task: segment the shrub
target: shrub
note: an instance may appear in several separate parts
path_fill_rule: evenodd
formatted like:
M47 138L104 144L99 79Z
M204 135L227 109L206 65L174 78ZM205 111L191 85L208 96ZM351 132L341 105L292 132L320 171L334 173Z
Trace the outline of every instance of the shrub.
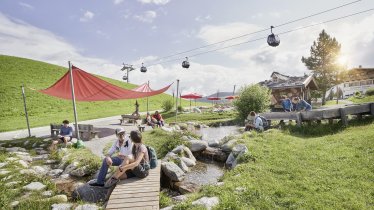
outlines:
M374 94L374 88L371 88L367 90L365 94L368 96L373 96Z
M171 99L167 99L169 100L164 100L161 105L161 108L166 112L170 111L173 107L174 105L174 101Z
M361 92L358 91L354 93L354 97L356 98L360 98L362 96Z
M266 87L261 86L257 84L256 85L252 85L243 87L240 92L240 97L236 100L234 101L234 105L238 111L239 115L239 118L244 119L246 118L251 111L260 112L266 111L269 107L270 103L270 95L271 97L270 90Z
M183 112L183 107L179 105L177 108L178 110L178 112Z

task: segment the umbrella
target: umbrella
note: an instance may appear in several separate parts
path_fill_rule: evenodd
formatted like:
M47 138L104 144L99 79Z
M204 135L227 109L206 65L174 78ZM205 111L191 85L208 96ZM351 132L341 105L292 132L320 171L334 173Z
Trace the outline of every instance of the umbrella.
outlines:
M235 95L233 96L229 96L225 97L225 99L230 100L239 98L239 96Z
M202 98L202 95L195 93L189 93L191 94L186 94L181 96L181 98L188 99L190 99L190 112L191 110L191 99L195 99L195 103L196 101L196 99Z
M212 101L212 105L214 106L214 101L217 101L222 99L219 97L208 97L207 99ZM217 95L218 95L218 94L217 93Z

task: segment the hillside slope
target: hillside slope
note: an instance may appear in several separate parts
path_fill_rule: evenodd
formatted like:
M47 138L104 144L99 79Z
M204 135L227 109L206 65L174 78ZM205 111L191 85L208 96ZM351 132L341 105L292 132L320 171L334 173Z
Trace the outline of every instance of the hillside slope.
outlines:
M65 74L68 69L63 67L33 60L9 56L0 55L0 116L0 132L19 129L26 128L26 123L23 105L21 86L24 82L25 88L30 125L32 127L47 125L50 123L60 122L64 119L68 119L73 120L72 102L69 100L58 99L41 93L35 90L44 89L52 85L61 77ZM78 120L85 120L111 116L128 113L132 113L135 109L135 98L128 100L122 100L98 102L77 102ZM149 98L149 110L160 110L162 101L173 98L167 94L161 94ZM128 89L134 88L136 85L126 83L103 77L99 77L115 85ZM138 99L140 106L140 111L146 111L146 98ZM183 105L190 104L186 100Z

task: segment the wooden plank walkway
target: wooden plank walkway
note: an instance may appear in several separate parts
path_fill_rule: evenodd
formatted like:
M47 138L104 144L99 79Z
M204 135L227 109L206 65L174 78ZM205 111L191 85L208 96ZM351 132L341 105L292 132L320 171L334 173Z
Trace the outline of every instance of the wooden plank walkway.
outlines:
M160 179L161 160L159 160L156 169L151 169L149 175L145 178L142 179L138 178L132 178L120 181L114 189L111 194L107 204L106 209L130 209L135 210L140 209L149 210L147 209L158 210L159 208Z
M308 121L330 119L328 120L337 119L341 119L344 125L348 125L347 115L356 115L360 117L363 115L374 115L374 103L368 103L364 104L358 104L346 105L342 107L334 108L317 109L315 110L303 112L281 112L261 113L260 115L264 117L269 120L295 120L299 126L304 121Z

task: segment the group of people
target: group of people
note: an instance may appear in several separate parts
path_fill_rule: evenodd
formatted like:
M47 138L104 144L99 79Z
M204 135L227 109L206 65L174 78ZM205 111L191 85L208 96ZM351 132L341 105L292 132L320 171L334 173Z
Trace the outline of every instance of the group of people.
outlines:
M122 128L118 128L116 131L117 139L108 151L102 163L96 182L91 182L90 184L91 186L110 187L117 183L119 180L134 177L144 178L144 177L148 176L150 167L147 147L143 144L142 139L142 134L137 130L131 131L129 136L126 136L126 131ZM105 184L105 180L109 166L118 166L117 170L111 178Z
M146 119L146 124L150 126L152 126L152 128L156 126L160 126L158 127L164 126L164 121L161 114L157 111L152 115L151 116L149 112L147 112Z
M304 100L297 97L292 98L292 100L285 95L283 95L282 98L281 104L285 112L302 111L310 111L312 110L312 106L307 102Z

